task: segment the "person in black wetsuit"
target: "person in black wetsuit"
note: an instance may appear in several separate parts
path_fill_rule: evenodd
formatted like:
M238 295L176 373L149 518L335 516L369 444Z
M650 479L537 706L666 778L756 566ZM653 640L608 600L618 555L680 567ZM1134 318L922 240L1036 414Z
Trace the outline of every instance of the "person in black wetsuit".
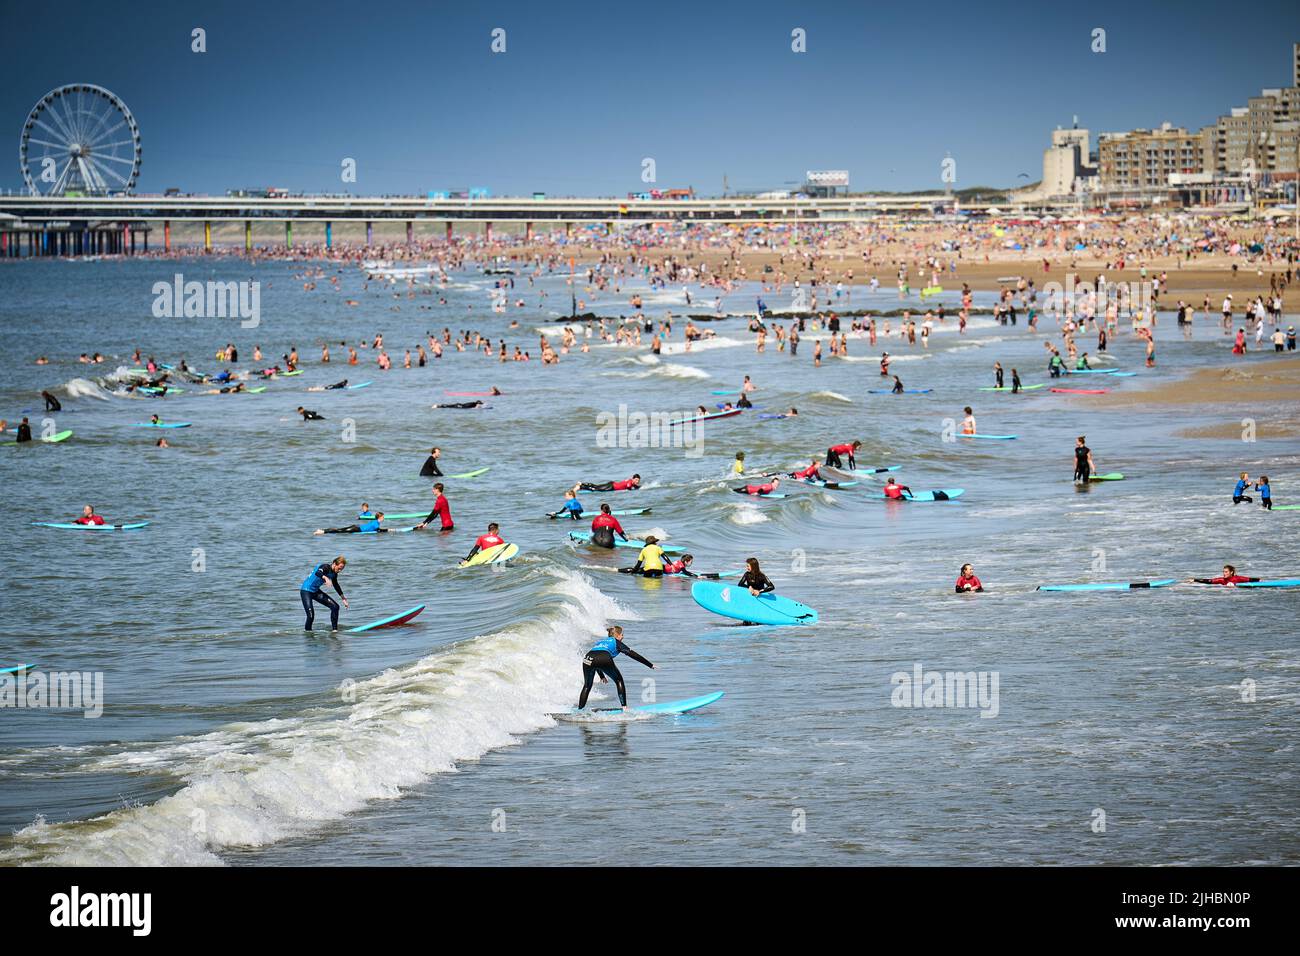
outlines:
M48 391L42 391L41 396L45 402L45 407L46 411L61 411L61 404L57 398Z
M32 438L31 427L28 418L24 417L16 429L16 443L22 443L31 442Z
M1019 393L1022 387L1020 378L1017 370L1013 367L1012 372L1012 384L1011 389L1014 395L1015 394Z
M602 683L613 679L623 709L628 711L625 683L614 659L620 652L652 669L656 669L655 665L624 644L622 640L623 630L621 626L612 626L607 629L607 636L596 642L583 658L584 684L577 707L580 711L585 708L595 678L599 673Z
M301 406L298 406L297 411L302 417L304 421L313 420L324 420L324 416L319 415L316 411L308 410Z
M899 376L895 375L894 378L894 384L892 390L892 394L902 394L904 391L904 386Z
M438 460L441 455L440 448L434 446L430 452L419 473L421 477L439 477L443 476L438 464Z
M348 381L349 380L345 379L337 383L324 386L313 386L306 389L310 392L319 392L329 390L347 389Z
M434 408L471 409L479 408L484 406L484 401L478 400L473 402L453 403L447 403L435 404L430 407Z
M756 558L751 557L746 559L747 570L738 582L736 586L748 588L753 596L776 590L775 586L762 571Z
M337 578L346 565L346 559L339 555L332 562L318 564L300 586L300 597L306 616L304 630L310 632L314 621L314 613L313 602L318 602L329 608L331 616L331 627L333 631L338 631L339 604L323 591L326 581L331 583L345 607L349 605Z
M1091 475L1095 468L1090 449L1086 444L1086 436L1078 436L1074 451L1075 459L1074 482L1089 483Z

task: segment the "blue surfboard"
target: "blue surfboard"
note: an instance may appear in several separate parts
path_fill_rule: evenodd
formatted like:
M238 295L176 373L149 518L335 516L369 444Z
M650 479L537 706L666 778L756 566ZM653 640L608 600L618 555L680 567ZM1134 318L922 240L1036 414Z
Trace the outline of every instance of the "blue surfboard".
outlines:
M1087 591L1110 590L1138 590L1170 586L1176 583L1176 579L1162 579L1150 581L1101 583L1088 584L1043 585L1038 587L1038 591Z
M645 540L631 539L624 541L616 537L615 542L616 547L640 550L646 546ZM590 543L593 536L591 532L580 532L576 531L568 533L571 539L584 543ZM660 543L659 545L665 553L684 553L686 549L680 546L674 546Z
M730 583L699 581L692 584L692 597L698 605L713 613L736 620L774 626L816 624L819 619L817 611L801 603L770 592L754 596L749 590Z
M568 711L551 714L555 719L569 721L604 721L633 720L655 715L679 715L710 705L724 697L724 692L719 691L697 697L679 700L636 706L628 713L619 708L590 708L583 710L572 709Z
M867 497L876 499L910 501L922 502L952 500L964 494L964 489L942 489L930 491L920 491L910 495L905 495L900 499L890 499L882 493L866 495Z
M400 625L409 621L421 613L427 605L421 604L406 611L357 627L349 629L347 633L354 633L363 632L383 627Z

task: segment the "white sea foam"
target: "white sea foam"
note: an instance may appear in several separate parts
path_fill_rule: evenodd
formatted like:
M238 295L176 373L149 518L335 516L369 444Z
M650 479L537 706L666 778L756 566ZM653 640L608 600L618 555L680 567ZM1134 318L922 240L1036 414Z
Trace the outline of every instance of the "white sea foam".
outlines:
M13 847L0 855L0 862L81 865L176 865L219 864L222 849L263 845L304 834L365 807L372 800L393 799L424 780L553 723L546 714L573 706L576 653L611 618L636 618L598 590L585 575L556 569L552 593L562 599L536 618L441 650L419 660L355 683L355 702L331 701L280 719L234 724L209 733L121 751L94 760L83 769L92 772L164 772L184 780L182 789L153 803L125 807L86 822L52 823L39 819L15 834Z

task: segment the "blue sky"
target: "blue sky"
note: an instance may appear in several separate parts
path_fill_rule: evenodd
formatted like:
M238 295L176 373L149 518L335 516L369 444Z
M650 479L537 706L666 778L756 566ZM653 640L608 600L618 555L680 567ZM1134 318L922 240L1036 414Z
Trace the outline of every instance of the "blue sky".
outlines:
M50 88L69 82L97 82L123 97L142 128L144 158L138 192L159 192L168 187L218 194L235 185L378 194L481 185L497 194L608 195L641 189L641 159L655 159L658 187L692 186L705 195L721 193L724 172L732 189L782 189L809 169L848 168L854 189L940 189L940 162L949 154L957 161L957 186L1022 184L1041 175L1041 152L1053 127L1079 121L1095 132L1171 123L1197 129L1264 87L1291 85L1291 42L1300 39L1300 3L1260 2L1234 8L1202 2L1062 4L1024 3L647 2L249 3L18 4L0 0L0 62L7 64L0 99L0 189L20 188L16 145L28 110ZM190 30L206 29L208 53L190 52ZM357 183L340 182L342 159L357 160ZM807 30L807 53L791 52L791 29ZM491 30L506 30L506 53L491 53ZM1106 53L1091 52L1091 32L1106 29Z

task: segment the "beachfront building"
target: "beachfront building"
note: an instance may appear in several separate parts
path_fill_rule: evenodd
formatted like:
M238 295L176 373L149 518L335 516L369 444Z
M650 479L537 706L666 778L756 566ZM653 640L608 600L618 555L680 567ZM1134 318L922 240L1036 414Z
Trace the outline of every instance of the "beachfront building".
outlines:
M1017 203L1058 203L1076 200L1091 192L1096 185L1097 169L1090 151L1090 130L1077 128L1077 123L1070 130L1059 127L1052 132L1051 145L1043 152L1042 177L1038 183L1012 193L1009 199Z
M1233 108L1230 112L1202 130L1203 166L1206 172L1225 174L1246 173L1250 175L1297 173L1300 144L1300 42L1293 45L1293 86L1285 88L1263 89L1259 95L1248 99L1246 106Z
M1203 173L1201 136L1166 122L1156 129L1138 129L1122 133L1102 133L1099 138L1099 188L1109 202L1120 201L1129 204L1148 204L1166 201L1169 196L1170 176Z

